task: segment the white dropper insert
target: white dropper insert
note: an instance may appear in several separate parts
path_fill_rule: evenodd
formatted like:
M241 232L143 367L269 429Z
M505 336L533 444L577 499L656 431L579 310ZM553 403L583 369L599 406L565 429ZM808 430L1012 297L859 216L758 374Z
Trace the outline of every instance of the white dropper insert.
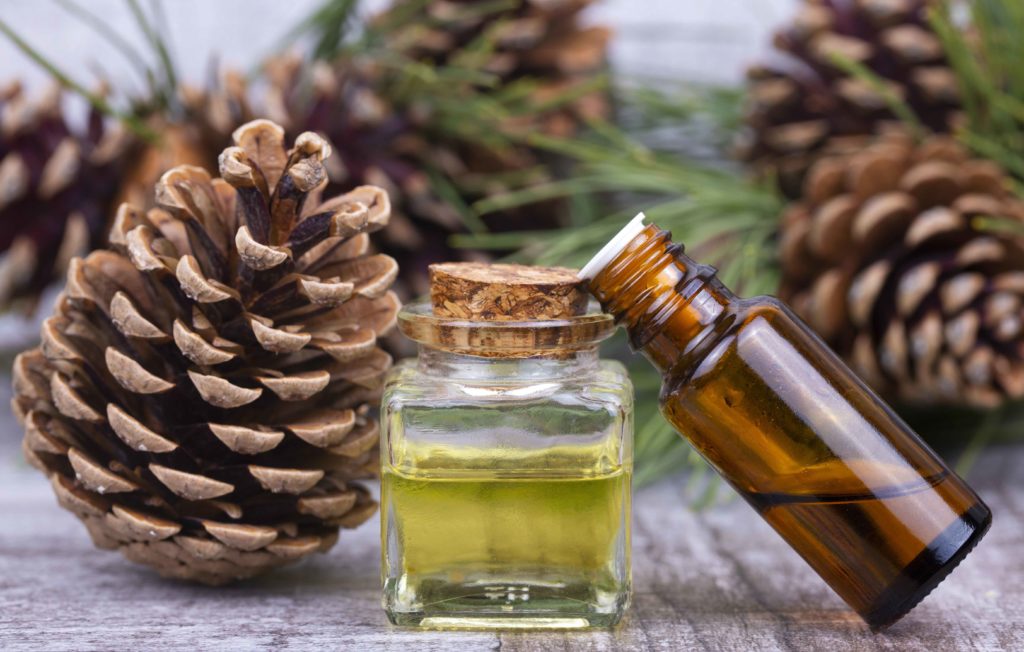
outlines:
M637 215L618 232L578 273L579 278L585 280L592 280L639 234L647 227L644 223L645 216L642 212Z

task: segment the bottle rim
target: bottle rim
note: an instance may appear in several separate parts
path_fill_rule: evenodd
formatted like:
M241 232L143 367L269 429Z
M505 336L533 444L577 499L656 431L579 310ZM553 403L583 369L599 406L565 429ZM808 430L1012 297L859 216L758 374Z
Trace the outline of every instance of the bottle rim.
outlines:
M605 244L577 274L580 279L587 281L593 280L599 274L646 228L644 221L646 217L644 213L640 212L625 225L620 230L615 236Z

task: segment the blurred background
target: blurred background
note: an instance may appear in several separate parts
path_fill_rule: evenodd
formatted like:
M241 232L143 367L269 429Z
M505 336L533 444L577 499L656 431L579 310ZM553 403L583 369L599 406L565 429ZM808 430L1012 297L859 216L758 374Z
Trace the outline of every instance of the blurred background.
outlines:
M642 10L627 0L602 0L589 9L584 22L614 25L616 37L609 46L612 65L622 73L706 81L737 82L742 78L746 66L764 51L771 29L792 15L798 0L645 0ZM175 0L165 4L167 37L183 77L194 82L205 78L212 58L225 64L244 68L272 53L287 31L323 3L313 0L296 0L289 2ZM53 1L12 0L4 3L2 18L65 67L75 78L87 79L100 69L108 79L134 83L131 64L123 59L112 44ZM9 41L0 41L0 76L21 79L34 88L50 78ZM142 47L146 39L137 29L129 7L117 0L101 0L87 4L112 28L137 47ZM360 4L364 11L378 10L387 5L387 0L369 0Z
M682 80L714 84L738 84L749 66L764 51L774 27L793 15L798 0L693 0L683 3L668 0L646 0L642 13L629 0L602 0L591 5L579 19L584 24L613 26L615 36L606 44L611 69L625 77L676 85ZM276 52L301 50L302 44L289 39L289 33L324 4L321 0L296 0L289 2L222 0L212 3L195 0L174 0L153 7L181 82L200 87L219 76L223 68L250 72ZM67 5L55 0L10 0L0 10L0 19L74 79L87 84L98 84L102 80L126 93L145 95L145 80L139 76L137 59L125 56L125 45L132 47L136 56L143 57L152 50L131 6L122 0L101 0L81 4L116 36L114 40ZM55 84L53 75L9 39L0 38L0 81L18 81L29 94L40 94ZM13 351L27 346L36 338L37 325L26 324L22 312L0 314L0 346ZM87 120L87 103L77 94L65 94L66 119L78 128ZM367 17L386 8L389 0L367 0L355 4L354 11ZM44 317L56 288L51 286L36 321Z
M34 344L72 257L105 245L106 230L120 201L152 207L154 183L168 167L185 162L213 169L235 126L255 117L270 117L292 137L304 130L320 132L335 146L330 192L370 183L388 189L395 209L391 224L373 243L402 266L395 288L404 299L424 293L426 264L449 259L506 259L538 264L581 264L629 217L642 209L740 293L781 295L872 385L964 472L988 444L1018 440L1024 412L1024 206L1018 197L1024 172L1024 73L1016 63L1023 54L1024 9L1013 0L872 2L864 0L576 0L467 2L366 0L91 2L14 0L0 8L0 288L2 345L9 357ZM687 472L696 504L714 503L719 486L656 412L658 378L617 339L607 352L629 362L638 393L638 481ZM21 430L11 424L3 445L17 444ZM410 353L397 339L386 344L397 357Z

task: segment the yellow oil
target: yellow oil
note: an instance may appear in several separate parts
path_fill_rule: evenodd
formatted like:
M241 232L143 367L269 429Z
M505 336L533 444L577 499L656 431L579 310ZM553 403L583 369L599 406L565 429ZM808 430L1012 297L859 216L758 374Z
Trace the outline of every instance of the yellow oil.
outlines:
M417 624L433 617L439 623L448 615L458 615L466 623L487 626L491 619L523 618L558 623L562 617L605 625L618 618L628 587L630 473L625 468L577 470L570 476L563 467L546 474L543 466L529 465L527 472L452 469L445 475L425 463L420 473L384 466L382 478L382 528L391 528L389 549L384 550L386 607L395 622Z

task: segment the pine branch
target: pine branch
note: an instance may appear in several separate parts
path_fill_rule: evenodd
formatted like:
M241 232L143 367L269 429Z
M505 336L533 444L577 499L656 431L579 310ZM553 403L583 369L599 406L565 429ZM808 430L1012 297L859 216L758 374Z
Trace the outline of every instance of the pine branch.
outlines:
M510 258L532 264L581 266L641 208L655 224L673 231L673 238L697 249L714 242L721 243L717 251L705 251L720 266L720 274L739 291L759 293L774 290L778 273L774 242L782 200L769 188L748 182L740 176L652 150L611 124L596 122L588 139L569 140L533 135L527 140L532 146L569 158L577 167L568 179L527 186L477 203L474 207L483 214L552 199L589 198L584 206L611 199L615 209L601 217L573 215L573 226L557 232L485 233L454 236L455 246L516 251ZM694 504L699 507L714 502L720 483L705 478L703 461L661 417L657 401L661 378L649 365L629 355L624 337L618 336L605 350L627 362L636 390L636 483L646 484L670 473L690 469Z
M999 163L1019 179L1024 179L1024 71L1020 65L1024 52L1024 44L1020 37L1024 32L1024 5L1014 0L980 0L970 3L970 29L965 29L956 18L952 1L946 0L933 7L929 14L929 23L941 41L947 58L957 77L961 98L967 118L967 125L959 134L964 143L980 154Z
M366 77L374 93L402 116L412 116L418 136L475 152L498 161L524 158L521 154L534 146L523 132L545 115L554 114L587 95L607 89L609 81L606 75L593 75L552 94L541 94L541 80L525 77L506 79L489 69L507 22L505 14L521 6L523 0L495 0L447 5L439 12L431 0L415 0L390 4L384 12L371 17L358 15L354 0L327 0L288 34L289 41L305 35L313 41L313 56L356 73L365 66L373 71ZM449 177L426 161L432 192L454 208L469 233L486 237L487 230L478 206L467 204L462 198L486 196L497 187L521 188L526 183L555 176L549 166L520 168L517 163L512 173L472 173ZM453 46L437 59L421 54L417 45L427 30L445 31L462 24L479 25L479 31L466 43Z

